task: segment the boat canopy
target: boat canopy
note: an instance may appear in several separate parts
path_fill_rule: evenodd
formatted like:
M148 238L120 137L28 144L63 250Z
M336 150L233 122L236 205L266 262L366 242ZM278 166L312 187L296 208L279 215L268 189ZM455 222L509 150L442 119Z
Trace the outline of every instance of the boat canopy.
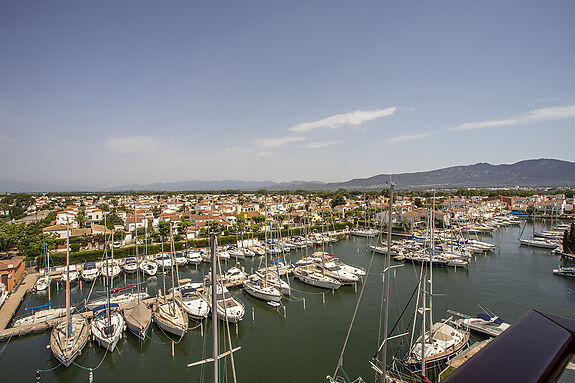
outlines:
M85 269L89 269L96 268L95 262L85 262L83 268Z
M42 305L33 307L25 308L26 311L31 310L33 310L41 308L49 307L51 305L51 301L46 302L48 303Z
M479 313L478 315L477 313L477 318L482 319L487 321L491 321L497 324L501 324L504 323L503 319L502 319L498 317L492 317L487 314L483 313Z
M92 310L95 316L99 315L109 309L107 304L104 304L94 307ZM119 304L115 303L110 303L109 308L110 309L119 309Z

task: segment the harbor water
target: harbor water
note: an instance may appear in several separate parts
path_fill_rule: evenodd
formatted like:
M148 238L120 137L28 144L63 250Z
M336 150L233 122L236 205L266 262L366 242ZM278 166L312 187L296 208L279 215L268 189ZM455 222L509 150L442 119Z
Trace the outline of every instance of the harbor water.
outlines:
M241 382L324 382L335 370L361 289L365 286L364 293L343 359L344 370L353 379L359 376L371 381L374 375L368 362L377 349L382 305L382 277L386 256L367 252L367 245L376 243L374 239L350 237L324 247L345 263L366 268L371 264L369 277L357 286L344 286L334 292L305 285L291 278L292 297L284 299L280 307L272 307L247 295L240 287L230 290L245 303L246 313L239 326L231 325L229 329L232 346L242 348L233 355L237 378ZM60 367L48 348L50 332L11 339L0 344L0 368L2 381L33 382L37 370L41 370L40 382L87 382L91 367L94 382L194 382L212 381L210 364L188 368L187 364L211 357L211 330L209 321L203 323L190 321L191 328L182 339L167 335L154 325L143 343L127 331L114 353L106 353L104 349L90 342L70 368ZM546 250L520 246L518 240L521 228L516 226L498 229L481 240L497 244L497 251L474 257L467 269L433 269L433 317L436 321L448 316L447 309L472 315L481 312L480 306L492 311L509 323L513 323L531 308L575 319L575 280L554 276L551 271L559 264L559 257ZM420 266L406 264L392 271L390 295L390 327L394 324L415 288L419 277ZM47 303L47 293L26 295L16 316L25 315L25 308ZM180 277L200 281L210 265L180 267ZM389 360L397 352L398 358L405 354L409 340L408 336L391 341L388 348ZM152 296L163 287L164 277L159 273L154 277L146 277L144 286ZM72 290L72 303L78 303L89 294L91 285L74 283ZM63 285L51 284L52 305L62 307L65 301ZM233 381L229 357L220 361L221 381ZM412 302L395 333L404 332L410 324L415 308ZM248 273L259 267L261 257L239 261ZM114 282L117 287L134 283L136 277L120 275ZM293 250L285 255L293 263L305 254L305 250ZM93 288L92 297L103 296L103 286L100 279ZM222 336L219 342L221 351L229 348L228 339ZM237 264L233 259L221 266L226 269ZM218 331L223 335L226 330L221 324ZM166 286L171 287L170 278L166 276ZM529 224L524 233L532 231Z

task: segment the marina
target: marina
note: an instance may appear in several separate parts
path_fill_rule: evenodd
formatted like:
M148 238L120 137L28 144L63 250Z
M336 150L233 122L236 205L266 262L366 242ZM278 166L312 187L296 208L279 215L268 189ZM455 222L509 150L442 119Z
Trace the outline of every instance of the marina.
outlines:
M256 381L262 376L273 376L274 381L287 382L298 380L299 373L306 373L310 381L322 381L334 368L341 345L362 284L366 284L363 301L359 308L357 322L349 342L345 360L346 371L365 378L373 375L367 361L377 346L377 335L366 329L377 329L381 288L380 274L387 256L375 253L370 276L361 283L339 287L338 291L319 289L290 277L291 297L283 297L277 308L249 295L240 287L244 280L238 280L228 285L230 293L244 305L246 314L237 324L230 323L232 341L242 349L233 355L239 380ZM434 269L434 292L443 295L434 299L434 310L442 317L448 317L448 310L470 313L479 312L478 304L502 315L510 325L531 307L573 318L571 307L575 299L575 285L573 279L556 277L552 272L560 258L547 250L520 246L518 240L519 226L497 228L491 235L480 240L496 245L496 250L472 256L468 269ZM93 371L94 381L103 381L117 375L134 374L143 381L152 381L167 376L176 381L209 379L209 371L200 367L190 369L185 367L188 363L205 358L207 349L205 334L209 332L210 323L191 319L187 333L182 337L170 336L154 325L143 342L126 332L119 341L115 351L106 355L104 349L90 341L76 361L80 366L93 368L101 362L104 367ZM12 369L16 379L25 380L33 376L36 369L47 370L59 364L50 355L48 329L62 319L32 326L25 331L38 334L20 337L19 330L9 328L0 333L4 340L0 368L26 359L26 366L34 364L33 368ZM375 240L367 237L347 237L324 248L344 262L367 270L373 253L366 250ZM406 301L414 286L420 266L406 264L393 270L392 288L398 302ZM73 381L88 373L80 367L73 366L40 373L42 382ZM145 302L152 304L166 277L166 284L171 285L170 277L159 272L155 277L145 276L142 284L150 296ZM210 264L182 266L179 279L201 282ZM28 291L16 313L16 319L25 314L24 308L45 304L46 293ZM89 283L73 282L71 292L72 302L79 302L89 294ZM54 308L64 304L62 286L60 282L50 286ZM259 256L238 261L250 274L260 266ZM115 281L115 286L135 284L136 276L132 273L122 273ZM289 262L294 263L306 254L305 249L295 249L284 255ZM302 366L302 370L275 372L287 359ZM26 292L40 274L29 274L21 288ZM264 356L267 363L254 371L253 361ZM402 308L394 303L390 308L390 318L396 317ZM222 262L222 271L236 266L236 260ZM94 293L102 295L101 276L95 284ZM485 338L480 335L471 335L472 343ZM389 346L391 350L398 346L399 340L393 340ZM518 292L528 288L534 293L527 295ZM90 318L93 312L88 311L78 315ZM318 343L322 345L321 352L316 351ZM404 264L392 259L394 265ZM140 366L133 373L133 365ZM267 347L270 342L278 346Z

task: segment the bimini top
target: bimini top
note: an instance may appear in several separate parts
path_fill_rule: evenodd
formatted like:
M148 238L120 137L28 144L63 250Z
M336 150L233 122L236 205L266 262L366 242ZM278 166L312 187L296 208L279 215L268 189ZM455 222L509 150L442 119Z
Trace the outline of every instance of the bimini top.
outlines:
M108 305L107 304L103 304L95 307L92 310L94 315L97 316L106 311L107 311L108 307ZM119 310L119 304L115 303L110 303L109 308L110 309L114 309Z
M503 319L502 319L498 317L494 320L495 317L492 317L487 314L483 313L479 313L476 317L480 319L482 319L486 321L491 321L497 324L502 324L504 323Z

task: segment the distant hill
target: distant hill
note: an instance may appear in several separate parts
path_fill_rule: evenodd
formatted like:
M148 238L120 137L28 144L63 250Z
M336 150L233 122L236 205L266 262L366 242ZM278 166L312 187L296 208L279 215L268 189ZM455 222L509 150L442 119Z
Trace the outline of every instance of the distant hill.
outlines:
M135 184L119 186L109 189L112 191L127 191L131 190L136 191L183 191L187 190L192 191L221 190L252 190L265 189L275 185L277 185L277 183L270 181L255 182L234 180L208 181L195 180L190 181L166 183L159 183L139 185Z
M509 165L493 165L486 163L479 163L467 166L455 166L431 171L410 173L391 174L393 181L398 188L409 189L438 188L483 187L540 187L575 186L575 163L566 161L551 159L536 159L522 161ZM360 179L354 179L345 182L316 185L305 184L305 189L326 190L332 190L340 188L351 189L366 189L385 188L390 178L390 174L380 174L372 177ZM303 185L293 185L292 188L301 189Z
M450 188L477 187L481 188L492 187L540 187L575 186L575 163L553 159L532 159L518 162L514 164L493 165L486 163L481 163L465 166L457 166L423 172L391 174L393 180L397 187L403 189ZM269 181L254 182L233 180L209 181L196 180L183 182L126 185L100 189L81 186L69 186L31 183L11 181L0 181L0 192L54 192L77 191L187 191L226 190L256 190L260 189L275 190L334 190L341 188L356 190L385 188L390 178L390 174L381 174L372 177L332 183L297 181L277 183Z

